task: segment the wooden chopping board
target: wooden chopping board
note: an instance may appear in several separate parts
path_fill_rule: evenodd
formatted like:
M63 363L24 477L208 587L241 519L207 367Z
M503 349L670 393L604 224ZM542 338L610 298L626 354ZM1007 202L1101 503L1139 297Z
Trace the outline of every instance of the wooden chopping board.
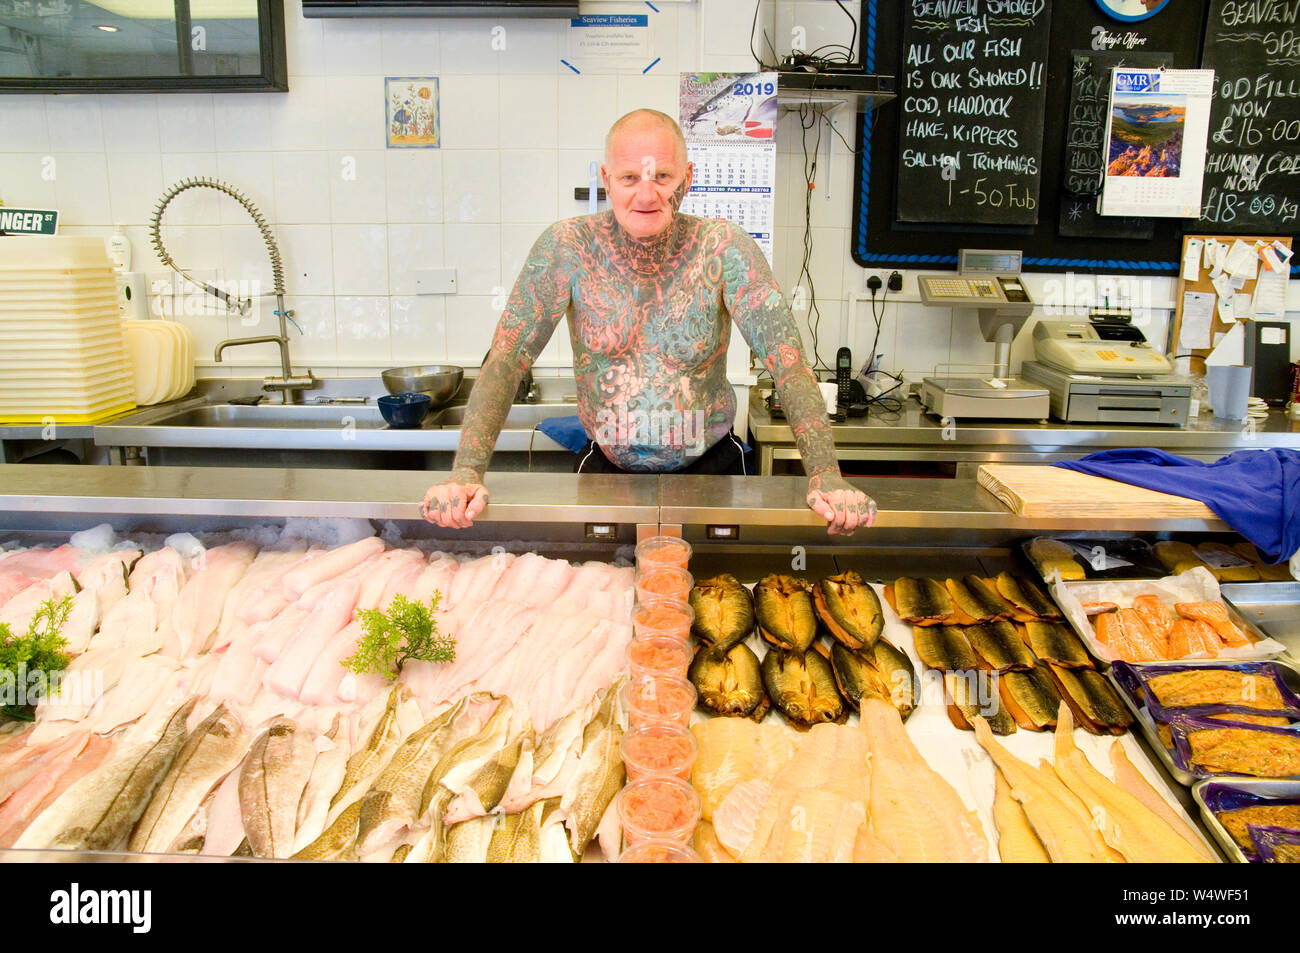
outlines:
M988 464L980 466L978 480L980 485L991 492L1015 514L1030 517L1123 517L1219 520L1218 516L1201 502L1063 468L1044 465L1020 465Z

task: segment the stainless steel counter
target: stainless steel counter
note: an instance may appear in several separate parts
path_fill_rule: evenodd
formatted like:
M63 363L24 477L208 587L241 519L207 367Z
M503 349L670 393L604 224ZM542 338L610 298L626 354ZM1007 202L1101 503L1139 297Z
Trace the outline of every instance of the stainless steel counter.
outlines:
M442 530L420 520L417 503L437 474L363 470L242 468L110 468L66 466L0 465L0 529L81 529L99 517L172 530L197 524L209 529L222 519L250 521L294 517L340 517L398 521L422 535L481 539L536 523L571 540L590 538L592 524L645 525L682 525L688 537L721 545L770 541L831 547L838 550L899 545L949 547L961 545L1006 546L1030 534L1070 530L1117 534L1224 533L1228 528L1218 520L1094 519L1087 517L1027 518L1014 515L973 480L853 481L876 499L881 512L876 527L849 538L827 536L824 522L805 505L806 480L801 477L726 477L657 475L488 474L489 507L470 530Z
M1212 460L1237 450L1278 447L1300 449L1300 422L1290 420L1282 411L1272 411L1267 419L1242 423L1202 417L1185 427L1108 424L1067 424L1056 421L960 421L947 426L923 409L915 398L908 398L897 413L874 411L868 417L831 424L840 460L931 462L972 465L988 462L1019 463L1050 463L1106 449L1152 447L1199 459ZM754 390L749 411L749 427L760 461L760 475L772 474L777 460L799 461L792 430L785 420L774 420ZM957 475L969 475L962 468Z

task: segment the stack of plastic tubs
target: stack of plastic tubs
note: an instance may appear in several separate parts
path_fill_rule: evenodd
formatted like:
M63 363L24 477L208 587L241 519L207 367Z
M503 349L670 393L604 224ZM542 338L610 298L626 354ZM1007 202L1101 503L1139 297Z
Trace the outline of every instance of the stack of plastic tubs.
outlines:
M0 239L0 424L94 423L134 408L135 382L126 355L112 268L102 238L62 236L7 236Z

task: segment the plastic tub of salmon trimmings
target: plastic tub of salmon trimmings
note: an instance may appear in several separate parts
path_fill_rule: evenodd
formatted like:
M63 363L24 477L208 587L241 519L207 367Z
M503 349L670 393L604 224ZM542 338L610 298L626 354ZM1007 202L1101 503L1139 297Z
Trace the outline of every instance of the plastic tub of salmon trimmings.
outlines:
M633 629L636 638L670 637L679 639L684 642L689 640L691 626L694 619L694 611L685 600L666 598L650 598L638 601L633 612Z
M651 723L631 728L622 735L621 752L628 780L636 781L646 777L677 777L688 782L698 750L698 742L691 731L678 725L656 724Z
M686 570L693 550L690 544L679 537L667 536L654 536L641 541L635 548L635 557L637 566L670 565Z
M660 840L649 840L624 850L618 859L618 863L703 863L700 857L692 848Z
M689 642L675 636L656 636L644 638L636 638L628 644L627 656L630 677L665 675L679 677L686 677L693 655Z
M672 724L688 727L692 711L696 701L696 689L687 679L679 677L657 676L637 678L629 681L624 687L622 693L623 707L628 712L629 724L632 728L647 723Z
M625 839L630 848L648 841L663 841L684 846L689 843L701 815L701 799L691 785L677 778L647 778L630 783L620 792L618 808Z
M666 597L687 600L693 584L693 578L689 572L677 566L651 564L650 568L638 567L635 574L635 591L638 600Z

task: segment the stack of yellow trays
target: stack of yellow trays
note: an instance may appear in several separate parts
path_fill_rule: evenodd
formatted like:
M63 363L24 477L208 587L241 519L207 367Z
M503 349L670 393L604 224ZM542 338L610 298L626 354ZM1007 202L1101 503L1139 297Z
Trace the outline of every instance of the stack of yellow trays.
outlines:
M94 423L135 407L134 377L126 354L114 275L102 238L73 236L7 236L0 239L0 424L51 423Z

